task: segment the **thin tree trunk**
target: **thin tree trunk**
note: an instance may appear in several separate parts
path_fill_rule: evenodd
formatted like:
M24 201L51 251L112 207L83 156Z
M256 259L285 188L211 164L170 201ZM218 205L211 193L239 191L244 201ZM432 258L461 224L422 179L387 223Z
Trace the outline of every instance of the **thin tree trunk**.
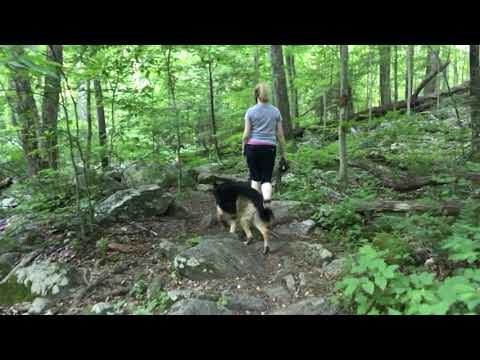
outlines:
M470 45L470 93L472 98L470 107L471 115L472 141L472 159L475 161L480 161L480 68L479 49L479 45Z
M81 211L81 206L80 183L80 173L77 165L75 159L74 148L73 137L70 126L70 122L63 92L60 93L62 101L62 105L64 112L66 121L67 139L68 137L70 157L74 171L75 183L76 206L77 216L80 221L80 237L83 243L87 239L86 232L85 219Z
M87 198L88 206L88 229L91 234L92 232L94 220L94 210L93 205L91 199L89 175L87 171L87 165L80 141L79 120L78 107L68 82L68 78L66 77L64 72L61 70L60 74L62 75L65 81L65 84L70 95L70 98L72 102L74 111L75 119L76 133L75 142L80 159L82 163L82 171L84 179L85 185L85 190ZM64 98L63 103L67 123L69 122L68 113L66 109L66 103ZM76 164L74 162L75 171L77 172ZM71 132L69 129L69 135L71 138Z
M256 86L260 81L260 54L259 47L257 46L255 46L254 57L254 80L253 78L254 86Z
M178 171L177 180L177 191L181 193L183 177L182 171L181 150L182 143L181 141L180 126L177 108L176 102L175 87L175 80L172 73L171 60L171 48L169 46L167 56L167 73L169 96L169 102L173 109L174 113L175 122L176 138L176 149L175 147L177 166Z
M285 76L285 71L284 67L282 45L271 45L271 57L272 69L274 84L274 89L277 106L280 111L283 120L282 121L285 137L287 139L293 139L293 132L290 114L290 107L288 95L287 84Z
M453 68L454 74L453 77L454 75L453 83L454 81L454 86L458 84L459 79L458 68L458 54L455 53L454 58L454 66Z
M339 126L339 155L340 161L338 177L341 185L346 188L348 181L347 154L346 129L344 122L349 120L349 108L348 104L350 100L348 92L349 85L348 74L348 45L340 45L340 94L341 110L342 114Z
M215 116L214 97L213 79L212 60L209 60L208 64L209 84L209 89L210 109L211 121L212 133L214 145L215 152L218 160L220 161L221 160L221 156L218 144L217 133L217 129Z
M373 76L372 71L372 50L370 46L369 47L368 66L367 87L367 106L369 110L368 125L367 130L370 131L370 126L372 115L372 97L373 99L372 92L372 87L373 83L372 80Z
M87 132L87 137L86 154L85 158L87 170L88 169L90 168L91 160L92 136L93 138L92 129L92 123L91 100L91 81L87 79L86 100L86 110Z
M325 93L322 98L323 98L323 141L326 142L327 121L327 97L326 93Z
M295 122L292 120L298 118L299 114L298 109L298 93L295 82L296 76L295 63L295 59L292 53L288 52L286 56L287 75L288 81L288 85L290 92L289 99L291 100L290 103L292 123L292 126L295 127Z
M97 114L97 118L99 133L99 143L101 147L101 160L102 168L105 169L109 166L109 161L107 147L107 134L105 116L104 106L103 99L103 94L101 84L99 80L95 78L94 83L94 88L96 104Z
M59 155L58 146L58 134L57 130L59 106L59 99L61 88L60 67L54 69L56 76L46 75L43 101L42 106L42 136L44 140L44 147L46 154L46 159L51 169L58 169L58 159ZM50 45L47 49L47 58L61 66L63 65L63 45Z
M414 49L413 45L408 45L407 50L407 54L406 58L407 62L406 66L407 70L407 83L406 90L407 98L406 96L407 108L407 114L410 115L411 113L411 103L412 99L413 83L413 78L412 74L413 68L413 63Z
M395 112L396 110L396 109L398 101L398 45L394 45L394 106L393 108Z

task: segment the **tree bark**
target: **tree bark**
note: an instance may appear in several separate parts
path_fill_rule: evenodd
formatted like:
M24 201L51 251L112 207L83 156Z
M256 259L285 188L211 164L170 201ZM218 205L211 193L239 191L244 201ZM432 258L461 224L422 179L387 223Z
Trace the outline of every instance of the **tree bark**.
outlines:
M394 45L394 101L394 105L393 110L396 111L396 105L398 101L398 45Z
M61 73L60 68L55 68L55 72L56 76L46 75L43 101L42 106L42 135L44 138L46 155L46 159L51 169L58 169L58 159L59 155L58 146L58 135L57 130L59 106L59 97L61 89ZM47 56L48 60L63 66L63 45L49 45L47 51Z
M259 48L260 47L256 46L254 52L254 80L253 78L254 86L253 84L254 88L260 81L260 53Z
M104 108L102 86L101 88L101 83L98 79L94 79L94 88L96 104L97 115L97 119L99 132L99 143L101 147L101 160L102 168L105 169L108 167L109 163L107 144L107 134Z
M435 71L430 72L430 73L419 85L412 96L413 100L415 100L418 96L422 90L428 86L431 87L430 83L434 82L435 85L434 79L436 79L439 73L444 71L445 69L449 64L449 62L446 62L446 63L440 66L435 68ZM430 95L425 95L425 97L432 96L436 95L434 90Z
M342 184L343 188L346 188L348 181L347 152L346 131L346 127L343 121L347 121L350 117L349 110L349 102L351 101L348 90L349 89L348 68L348 45L340 45L340 101L342 114L339 126L339 158L340 160L338 176L340 184Z
M391 49L390 45L379 45L380 63L380 90L381 106L388 106L391 102L391 86L390 77L391 55Z
M284 133L286 139L292 139L293 133L292 124L290 116L290 109L287 86L284 67L282 45L271 45L271 55L272 71L274 83L274 90L276 102L276 105L280 111L282 116L282 121Z
M214 98L213 75L212 64L212 60L209 60L208 64L209 84L209 95L211 123L214 146L216 154L218 160L221 160L221 155L220 150L218 144L217 133L217 129L215 115Z
M407 47L406 62L406 71L405 94L405 100L407 100L409 104L410 102L411 104L411 96L413 91L414 81L414 49L415 51L414 45L408 45ZM406 113L410 114L410 112L408 108Z
M470 94L472 98L470 107L472 135L471 147L472 159L476 161L480 161L480 70L479 49L479 45L470 45Z
M417 112L424 111L430 109L436 105L437 96L431 96L429 97L420 97L413 99L409 102L404 100L397 102L397 110L401 113L408 113L408 108L411 103L411 108L412 112L414 107ZM450 96L454 94L464 94L469 92L469 82L466 83L452 88L451 87L450 91L445 91L440 93L440 97L446 97ZM386 107L374 107L372 110L372 117L376 117L383 116L388 112L393 110L393 106L392 104ZM353 118L357 120L365 120L369 118L369 109L364 109L354 114Z
M16 95L16 111L21 128L20 133L20 138L27 162L27 172L29 177L35 176L43 167L42 160L39 153L40 152L37 135L39 127L40 120L35 101L31 87L30 78L27 70L23 68L15 68L13 71L13 81L15 85ZM14 56L21 56L24 50L20 47L15 47L13 51Z
M427 212L431 212L437 215L458 216L463 208L464 204L458 201L452 201L441 203L424 203L417 201L391 201L380 200L360 205L356 210L357 213L363 214L381 212L396 212L405 213L418 212L422 213Z
M87 133L87 138L86 153L85 160L87 168L88 169L90 168L91 160L92 139L93 135L92 130L92 123L91 100L91 81L87 79L86 94L86 111Z
M286 63L288 79L288 86L290 91L289 94L291 115L293 126L295 126L293 119L297 119L299 115L298 108L298 93L295 82L296 80L295 59L293 54L287 51L286 59Z
M440 71L439 70L439 64L437 59L438 57L438 49L434 49L429 47L428 51L426 68L426 72L425 79L431 78L425 85L424 92L423 91L424 96L431 96L435 94L438 84L438 80L437 75Z

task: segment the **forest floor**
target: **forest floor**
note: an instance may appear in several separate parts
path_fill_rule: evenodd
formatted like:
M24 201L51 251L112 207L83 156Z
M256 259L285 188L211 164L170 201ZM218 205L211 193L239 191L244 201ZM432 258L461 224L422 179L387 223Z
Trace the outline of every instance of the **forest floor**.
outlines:
M103 237L109 239L110 247L105 253L91 252L84 255L77 255L70 244L63 245L47 257L49 261L68 263L83 273L88 273L89 283L102 279L79 301L73 296L58 300L48 313L53 314L83 314L96 303L113 303L123 300L122 314L135 313L135 307L141 304L132 294L132 289L137 283L151 284L157 276L168 280L162 285L165 292L173 291L178 293L191 292L216 298L225 292L241 295L247 295L264 301L265 309L235 310L236 315L270 314L307 298L326 297L333 288L333 279L328 279L321 269L306 263L303 259L284 250L287 243L296 239L276 238L271 240L272 253L262 259L265 263L263 272L258 274L248 274L244 276L197 281L171 276L174 272L173 260L157 255L156 249L160 241L166 240L174 242L180 239L189 239L204 235L226 234L228 230L219 225L209 226L202 226L202 222L214 216L215 204L213 196L208 192L195 191L177 202L189 212L188 220L167 216L115 224L103 230ZM28 312L29 303L21 303L8 307L0 307L0 313L9 314L23 314ZM258 233L252 245L259 254L263 249L263 241ZM319 242L322 238L321 234L302 236L301 241ZM292 282L286 286L285 277L289 276Z

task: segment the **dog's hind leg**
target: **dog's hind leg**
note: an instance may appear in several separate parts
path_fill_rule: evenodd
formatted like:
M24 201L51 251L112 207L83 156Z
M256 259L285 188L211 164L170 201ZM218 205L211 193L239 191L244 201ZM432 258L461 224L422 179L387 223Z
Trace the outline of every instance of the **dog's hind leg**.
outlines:
M269 242L269 230L267 224L266 224L260 219L258 215L256 215L254 219L254 224L256 228L260 231L264 240L264 255L268 255L270 251Z
M243 218L239 220L242 228L245 233L246 237L246 241L244 242L247 246L251 241L251 240L253 237L253 235L250 227L249 220L248 218Z
M231 219L230 222L230 233L234 234L236 231L236 221L233 219Z

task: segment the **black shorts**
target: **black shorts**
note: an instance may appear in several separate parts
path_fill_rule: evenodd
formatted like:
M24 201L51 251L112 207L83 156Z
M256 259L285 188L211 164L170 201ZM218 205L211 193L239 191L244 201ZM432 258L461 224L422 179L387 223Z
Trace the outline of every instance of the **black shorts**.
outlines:
M263 183L271 182L275 162L276 152L276 145L253 145L245 144L245 154L250 173L250 180L251 180Z

